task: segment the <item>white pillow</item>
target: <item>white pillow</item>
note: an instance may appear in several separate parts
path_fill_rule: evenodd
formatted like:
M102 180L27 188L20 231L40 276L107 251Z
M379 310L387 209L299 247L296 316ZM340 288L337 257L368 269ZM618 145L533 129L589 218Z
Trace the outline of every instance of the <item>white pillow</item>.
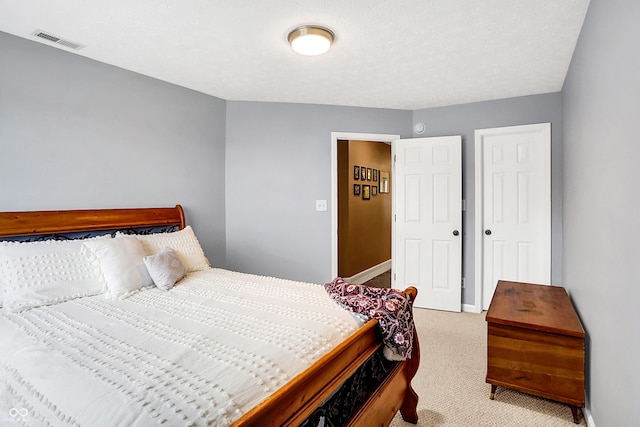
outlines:
M202 270L211 266L203 251L191 227L192 226L188 226L179 231L168 233L159 233L147 235L135 235L141 243L147 256L153 255L161 252L164 248L169 247L174 250L176 254L188 272Z
M6 313L15 313L43 305L49 305L80 297L89 296L103 293L106 287L97 258L84 248L84 240L71 240L59 241L51 240L39 242L14 242L0 245L0 287L2 291L3 309ZM107 235L90 240L94 242L111 240L111 236Z
M113 239L90 241L85 242L85 246L99 259L100 267L108 288L107 296L111 298L125 298L142 287L152 285L152 280L143 262L144 251L139 241L134 236L119 236Z
M186 269L172 248L167 247L161 252L157 254L143 257L144 263L153 281L158 288L165 291L171 290L174 284L184 277L186 273Z

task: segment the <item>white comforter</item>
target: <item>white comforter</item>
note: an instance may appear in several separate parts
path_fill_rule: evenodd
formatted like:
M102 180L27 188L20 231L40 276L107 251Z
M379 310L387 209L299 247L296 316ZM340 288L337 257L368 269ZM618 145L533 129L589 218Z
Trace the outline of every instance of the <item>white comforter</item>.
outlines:
M167 293L151 287L122 300L108 300L103 296L89 297L0 317L0 425L146 426L151 425L229 425L354 332L363 322L343 310L326 295L323 286L243 274L217 269L208 269L190 274Z

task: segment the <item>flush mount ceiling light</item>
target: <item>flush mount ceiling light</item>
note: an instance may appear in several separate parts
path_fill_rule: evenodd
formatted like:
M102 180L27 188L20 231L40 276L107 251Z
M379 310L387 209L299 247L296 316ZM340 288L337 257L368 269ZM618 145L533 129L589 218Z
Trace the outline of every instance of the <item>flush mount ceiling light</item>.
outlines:
M300 54L309 56L320 55L328 51L334 39L334 33L330 30L321 26L304 25L296 28L289 33L288 40L293 50Z

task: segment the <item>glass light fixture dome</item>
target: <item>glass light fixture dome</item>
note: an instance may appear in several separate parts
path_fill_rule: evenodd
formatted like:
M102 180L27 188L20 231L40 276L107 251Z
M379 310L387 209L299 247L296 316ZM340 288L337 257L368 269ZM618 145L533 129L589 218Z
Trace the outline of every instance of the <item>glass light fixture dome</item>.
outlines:
M334 33L330 30L324 27L309 25L304 25L296 28L289 33L288 40L293 50L300 54L310 56L320 55L328 51L334 39Z

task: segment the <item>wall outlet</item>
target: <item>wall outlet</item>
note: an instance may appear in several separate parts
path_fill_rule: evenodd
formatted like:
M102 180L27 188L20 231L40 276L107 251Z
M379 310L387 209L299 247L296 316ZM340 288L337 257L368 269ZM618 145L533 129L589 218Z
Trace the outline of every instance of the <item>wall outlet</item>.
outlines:
M316 211L327 211L327 200L316 200Z

